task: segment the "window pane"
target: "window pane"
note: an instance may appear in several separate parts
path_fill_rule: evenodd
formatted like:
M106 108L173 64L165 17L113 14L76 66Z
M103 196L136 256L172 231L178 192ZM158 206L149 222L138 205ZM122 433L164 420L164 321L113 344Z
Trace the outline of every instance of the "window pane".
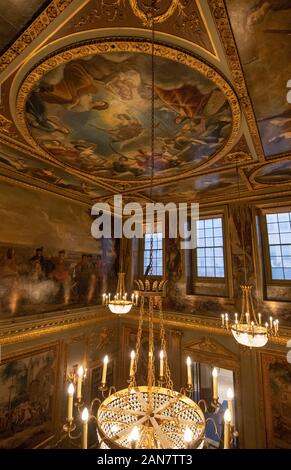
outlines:
M288 269L284 269L285 279L286 280L291 280L291 270L289 267Z
M283 245L281 248L282 252L282 256L284 257L285 256L291 256L291 245ZM269 247L272 248L274 247Z
M279 279L284 279L283 269L277 268L272 268L272 278L276 280Z
M197 270L197 272L198 276L203 277L205 277L206 273L206 272L205 268L200 268L200 266Z
M224 253L223 252L223 248L215 248L214 251L214 255L217 257L223 257Z
M214 236L218 237L222 237L222 229L221 227L219 228L215 228L214 231Z
M213 238L205 238L205 244L207 247L212 246L213 246Z
M223 279L224 275L224 268L215 268L216 277L222 277Z
M269 243L270 245L275 244L279 245L280 243L280 239L279 234L269 234Z
M280 213L279 212L278 217L279 222L285 221L289 221L290 219L290 213Z
M213 237L213 230L212 228L210 229L205 229L205 236L208 237Z
M287 213L269 214L266 215L268 235L270 259L272 275L272 279L277 280L290 280L291 262L291 212L285 212Z
M216 246L223 246L223 239L220 237L216 237L214 240L215 247Z
M278 245L272 245L274 246L270 246L270 256L281 256L281 247ZM283 250L283 247L282 248Z
M197 223L197 229L203 229L204 227L204 220L198 220Z
M215 261L215 267L222 267L224 266L224 262L223 258L216 258Z
M222 227L222 219L220 218L216 218L214 219L213 220L213 226L216 227Z
M289 268L291 268L291 257L285 257L287 258L283 258L283 266Z
M266 218L267 220L267 222L268 224L273 222L277 222L278 219L277 214L267 214Z
M282 258L280 257L272 257L271 260L271 266L274 267L281 267L282 265Z
M209 267L205 269L207 270L206 271L207 277L215 277L215 269L210 267Z
M268 224L268 232L269 234L274 233L279 233L279 227L277 223L271 223L273 224Z
M206 267L214 267L214 258L206 258Z
M203 238L198 238L197 241L197 247L204 247L205 245L205 239Z
M290 245L291 239L291 234L290 232L288 233L281 233L280 236L281 244L287 244L289 243Z
M280 222L279 224L279 228L281 233L288 232L290 233L290 222Z
M205 219L204 224L205 228L212 228L213 226L212 219Z

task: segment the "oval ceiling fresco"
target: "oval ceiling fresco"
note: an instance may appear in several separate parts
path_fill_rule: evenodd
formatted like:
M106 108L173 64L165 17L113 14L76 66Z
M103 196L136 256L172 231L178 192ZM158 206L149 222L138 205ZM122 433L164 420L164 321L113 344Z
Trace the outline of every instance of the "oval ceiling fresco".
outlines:
M251 180L253 180L257 183L265 185L270 184L280 184L291 183L291 160L284 160L286 161L275 162L271 164L266 165L255 171L251 176Z
M123 181L148 179L151 172L151 54L133 51L123 52L118 50L108 53L89 54L84 57L80 54L72 60L54 60L55 67L40 68L48 71L36 74L37 78L26 97L25 119L28 130L34 142L60 163L96 177ZM163 57L156 55L154 59L155 67L154 103L155 125L155 174L158 178L177 176L206 162L229 142L234 135L233 115L236 104L236 98L230 87L217 73L204 63L198 71L189 60L189 64L185 59L187 55L174 51L173 56ZM183 63L176 61L180 54Z

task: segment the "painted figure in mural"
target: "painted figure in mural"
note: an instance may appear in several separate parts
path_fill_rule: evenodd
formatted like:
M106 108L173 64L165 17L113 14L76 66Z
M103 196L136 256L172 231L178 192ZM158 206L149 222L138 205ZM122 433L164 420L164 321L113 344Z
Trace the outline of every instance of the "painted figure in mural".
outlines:
M44 256L43 251L43 247L38 247L40 248L36 248L34 256L30 258L30 262L32 262L39 261L42 271L47 278L53 270L55 266L52 260L49 259Z
M0 366L0 371L1 391L5 390L6 394L1 394L0 407L0 448L12 448L25 446L29 447L36 443L34 438L43 439L44 424L52 420L53 402L55 387L54 355L50 352L46 352L35 356L9 362Z
M247 23L248 29L262 22L267 14L271 12L291 9L290 0L260 0L251 10L247 19Z
M70 299L71 277L68 266L66 260L66 254L65 250L60 250L57 257L54 261L54 270L50 273L50 277L56 281L57 281L60 286L60 292L61 298L64 304L68 304Z
M45 132L58 132L62 134L66 134L70 131L68 129L60 124L56 118L49 118L47 114L46 108L37 90L36 90L31 93L29 100L27 101L26 108L27 116L29 124L33 127L41 130Z
M88 290L90 275L91 274L90 269L91 268L88 260L88 256L85 254L83 254L80 261L77 264L75 269L77 286L78 300L81 301L87 301L88 295Z
M4 310L7 304L10 311L13 315L16 311L20 295L19 290L19 266L15 254L14 248L8 248L6 252L0 260L0 277L1 301L1 305Z
M105 264L103 260L101 255L97 255L95 266L96 280L96 297L100 299L103 292L104 292L103 283L105 271Z

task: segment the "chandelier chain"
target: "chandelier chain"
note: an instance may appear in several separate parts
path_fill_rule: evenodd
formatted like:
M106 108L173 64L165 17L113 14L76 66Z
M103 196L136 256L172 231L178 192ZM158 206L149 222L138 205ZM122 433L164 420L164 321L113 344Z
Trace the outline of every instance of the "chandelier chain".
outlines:
M241 231L242 236L242 240L243 258L244 278L245 285L247 282L247 278L246 259L246 252L245 241L244 226ZM236 164L237 182L238 192L238 196L239 204L241 204L240 199L241 196L240 185L239 171L238 162Z
M151 150L150 148L151 156L151 164L150 187L150 201L152 201L153 186L154 174L154 166L155 136L155 108L154 110L155 102L155 76L154 63L155 31L154 26L155 6L156 0L152 0L151 9L151 29L152 33L151 44ZM152 274L153 268L153 227L151 233L150 247L149 268L149 274Z
M170 389L172 390L173 388L173 382L171 378L171 374L169 366L167 354L166 353L167 349L165 332L162 305L162 299L160 299L159 304L160 329L161 349L164 352L165 356L164 360L165 364L165 386Z
M136 345L135 354L136 354L135 358L134 367L134 371L133 375L130 379L130 382L129 387L131 388L136 386L136 377L138 365L140 350L141 340L143 328L144 308L144 297L141 297L140 302L140 308L139 321L137 335Z

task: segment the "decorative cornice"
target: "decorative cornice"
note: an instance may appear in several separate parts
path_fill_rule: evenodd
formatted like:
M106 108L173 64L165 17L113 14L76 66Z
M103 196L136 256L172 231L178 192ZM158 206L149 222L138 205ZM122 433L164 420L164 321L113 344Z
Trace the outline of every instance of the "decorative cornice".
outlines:
M9 320L2 320L0 323L0 345L2 346L8 344L17 343L25 341L30 341L43 336L70 330L73 329L95 325L110 320L112 323L112 314L103 308L95 306L69 310L63 310L53 314L44 314L39 318L41 316L23 317L18 319Z

